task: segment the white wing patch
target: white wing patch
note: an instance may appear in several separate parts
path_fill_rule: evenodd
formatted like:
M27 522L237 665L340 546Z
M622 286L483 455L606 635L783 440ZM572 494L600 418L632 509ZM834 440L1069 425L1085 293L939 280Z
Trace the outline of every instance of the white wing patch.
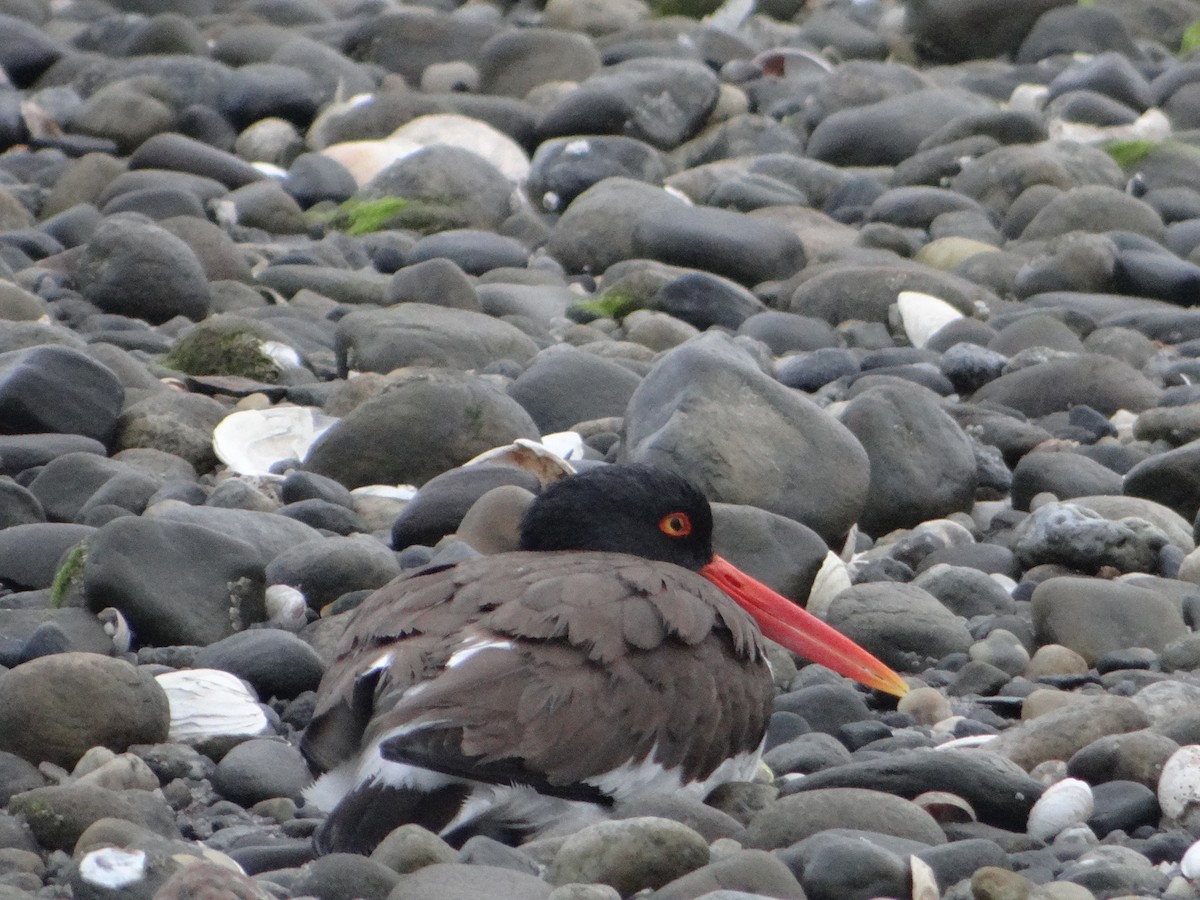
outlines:
M484 650L492 649L503 650L512 650L514 645L511 641L482 635L471 635L462 641L446 663L446 668L451 669L461 665L474 655Z

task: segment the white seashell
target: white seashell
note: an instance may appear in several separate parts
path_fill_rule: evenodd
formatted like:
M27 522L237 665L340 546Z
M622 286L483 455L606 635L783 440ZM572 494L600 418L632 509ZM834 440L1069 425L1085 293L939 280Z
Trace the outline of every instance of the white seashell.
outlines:
M1160 109L1150 108L1132 123L1112 126L1099 126L1081 122L1069 121L1058 118L1051 118L1046 125L1051 140L1090 144L1106 143L1119 140L1139 140L1160 141L1171 135L1170 121Z
M1190 846L1183 856L1180 862L1180 869L1184 877L1191 879L1195 879L1200 878L1200 840Z
M259 343L259 349L263 354L282 367L297 368L302 367L303 363L299 353L289 345L275 340L267 340Z
M1066 829L1085 822L1094 810L1094 800L1091 788L1085 781L1072 778L1066 778L1050 786L1033 806L1028 817L1027 834L1037 840L1048 841Z
M406 484L402 485L365 485L351 490L352 495L358 495L378 497L407 502L415 497L418 489L415 485Z
M934 871L925 861L914 855L910 855L909 859L912 883L911 896L912 900L938 900L941 894Z
M852 584L848 567L842 559L831 551L828 551L811 587L806 605L807 612L823 620L826 616L835 597Z
M85 883L112 891L118 891L143 879L145 875L146 863L146 853L142 850L127 849L109 846L94 850L85 854L79 864L79 876Z
M542 436L540 443L552 452L564 460L581 459L584 454L584 442L582 437L579 433L572 431L563 431Z
M971 822L977 820L977 816L971 804L963 798L953 793L942 791L926 791L913 798L913 802L927 812L936 820L940 822Z
M1196 816L1200 809L1200 745L1191 744L1180 747L1168 758L1160 774L1157 793L1160 806L1164 817L1179 823Z
M508 465L526 469L534 474L544 486L576 472L575 468L565 459L543 444L527 439L519 438L511 444L485 451L465 463L464 466L484 463Z
M1030 83L1022 83L1015 88L1010 95L1007 105L1009 109L1015 111L1040 112L1045 105L1049 97L1049 89L1046 85Z
M945 301L932 295L916 291L901 291L896 299L905 332L914 348L923 348L934 334L943 327L953 321L964 318L963 314Z
M118 655L128 652L132 643L132 633L125 618L120 611L112 607L106 607L96 614L106 634L112 639L114 650Z
M272 464L289 459L302 459L320 435L338 421L310 407L277 406L262 410L241 410L227 416L214 428L212 442L217 457L236 473L246 475L270 476Z
M268 625L288 631L297 631L307 623L307 602L304 594L293 586L285 584L272 584L265 589L265 605Z
M195 741L218 736L237 735L260 735L268 729L268 720L253 694L236 676L223 671L211 669L191 669L161 674L155 679L167 695L170 712L169 741Z
M934 750L946 750L967 749L982 746L990 742L995 739L997 735L982 734L980 735L971 735L956 739L951 740L935 746Z

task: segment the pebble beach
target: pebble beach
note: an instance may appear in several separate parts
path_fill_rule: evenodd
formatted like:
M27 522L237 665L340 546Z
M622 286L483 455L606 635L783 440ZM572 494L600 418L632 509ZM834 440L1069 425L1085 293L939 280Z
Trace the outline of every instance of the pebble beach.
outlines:
M754 900L1200 898L1200 0L773 0L714 2L619 0L0 0L0 899L179 900L198 897L429 900ZM778 694L758 779L723 785L705 800L655 793L618 805L611 821L510 846L479 836L457 849L414 825L393 832L372 855L314 855L311 839L324 814L303 796L313 777L298 747L323 673L356 606L404 572L512 548L516 506L567 469L644 462L682 472L713 501L716 551L828 622L905 676L912 691L898 702L777 649L771 660Z

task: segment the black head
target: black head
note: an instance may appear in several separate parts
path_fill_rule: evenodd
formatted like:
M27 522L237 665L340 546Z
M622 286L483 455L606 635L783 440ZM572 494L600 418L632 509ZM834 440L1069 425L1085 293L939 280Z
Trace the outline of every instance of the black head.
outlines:
M539 495L524 515L521 525L521 550L585 550L619 552L673 563L695 570L712 560L712 515L708 501L700 491L681 476L662 469L641 465L612 465L593 468L554 483Z

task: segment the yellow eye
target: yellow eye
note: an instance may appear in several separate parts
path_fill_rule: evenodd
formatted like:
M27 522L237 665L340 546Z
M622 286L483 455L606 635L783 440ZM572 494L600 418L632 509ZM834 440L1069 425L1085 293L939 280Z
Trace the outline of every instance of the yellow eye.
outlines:
M692 523L686 513L676 512L663 517L659 523L660 530L667 535L673 537L684 537L692 533Z

